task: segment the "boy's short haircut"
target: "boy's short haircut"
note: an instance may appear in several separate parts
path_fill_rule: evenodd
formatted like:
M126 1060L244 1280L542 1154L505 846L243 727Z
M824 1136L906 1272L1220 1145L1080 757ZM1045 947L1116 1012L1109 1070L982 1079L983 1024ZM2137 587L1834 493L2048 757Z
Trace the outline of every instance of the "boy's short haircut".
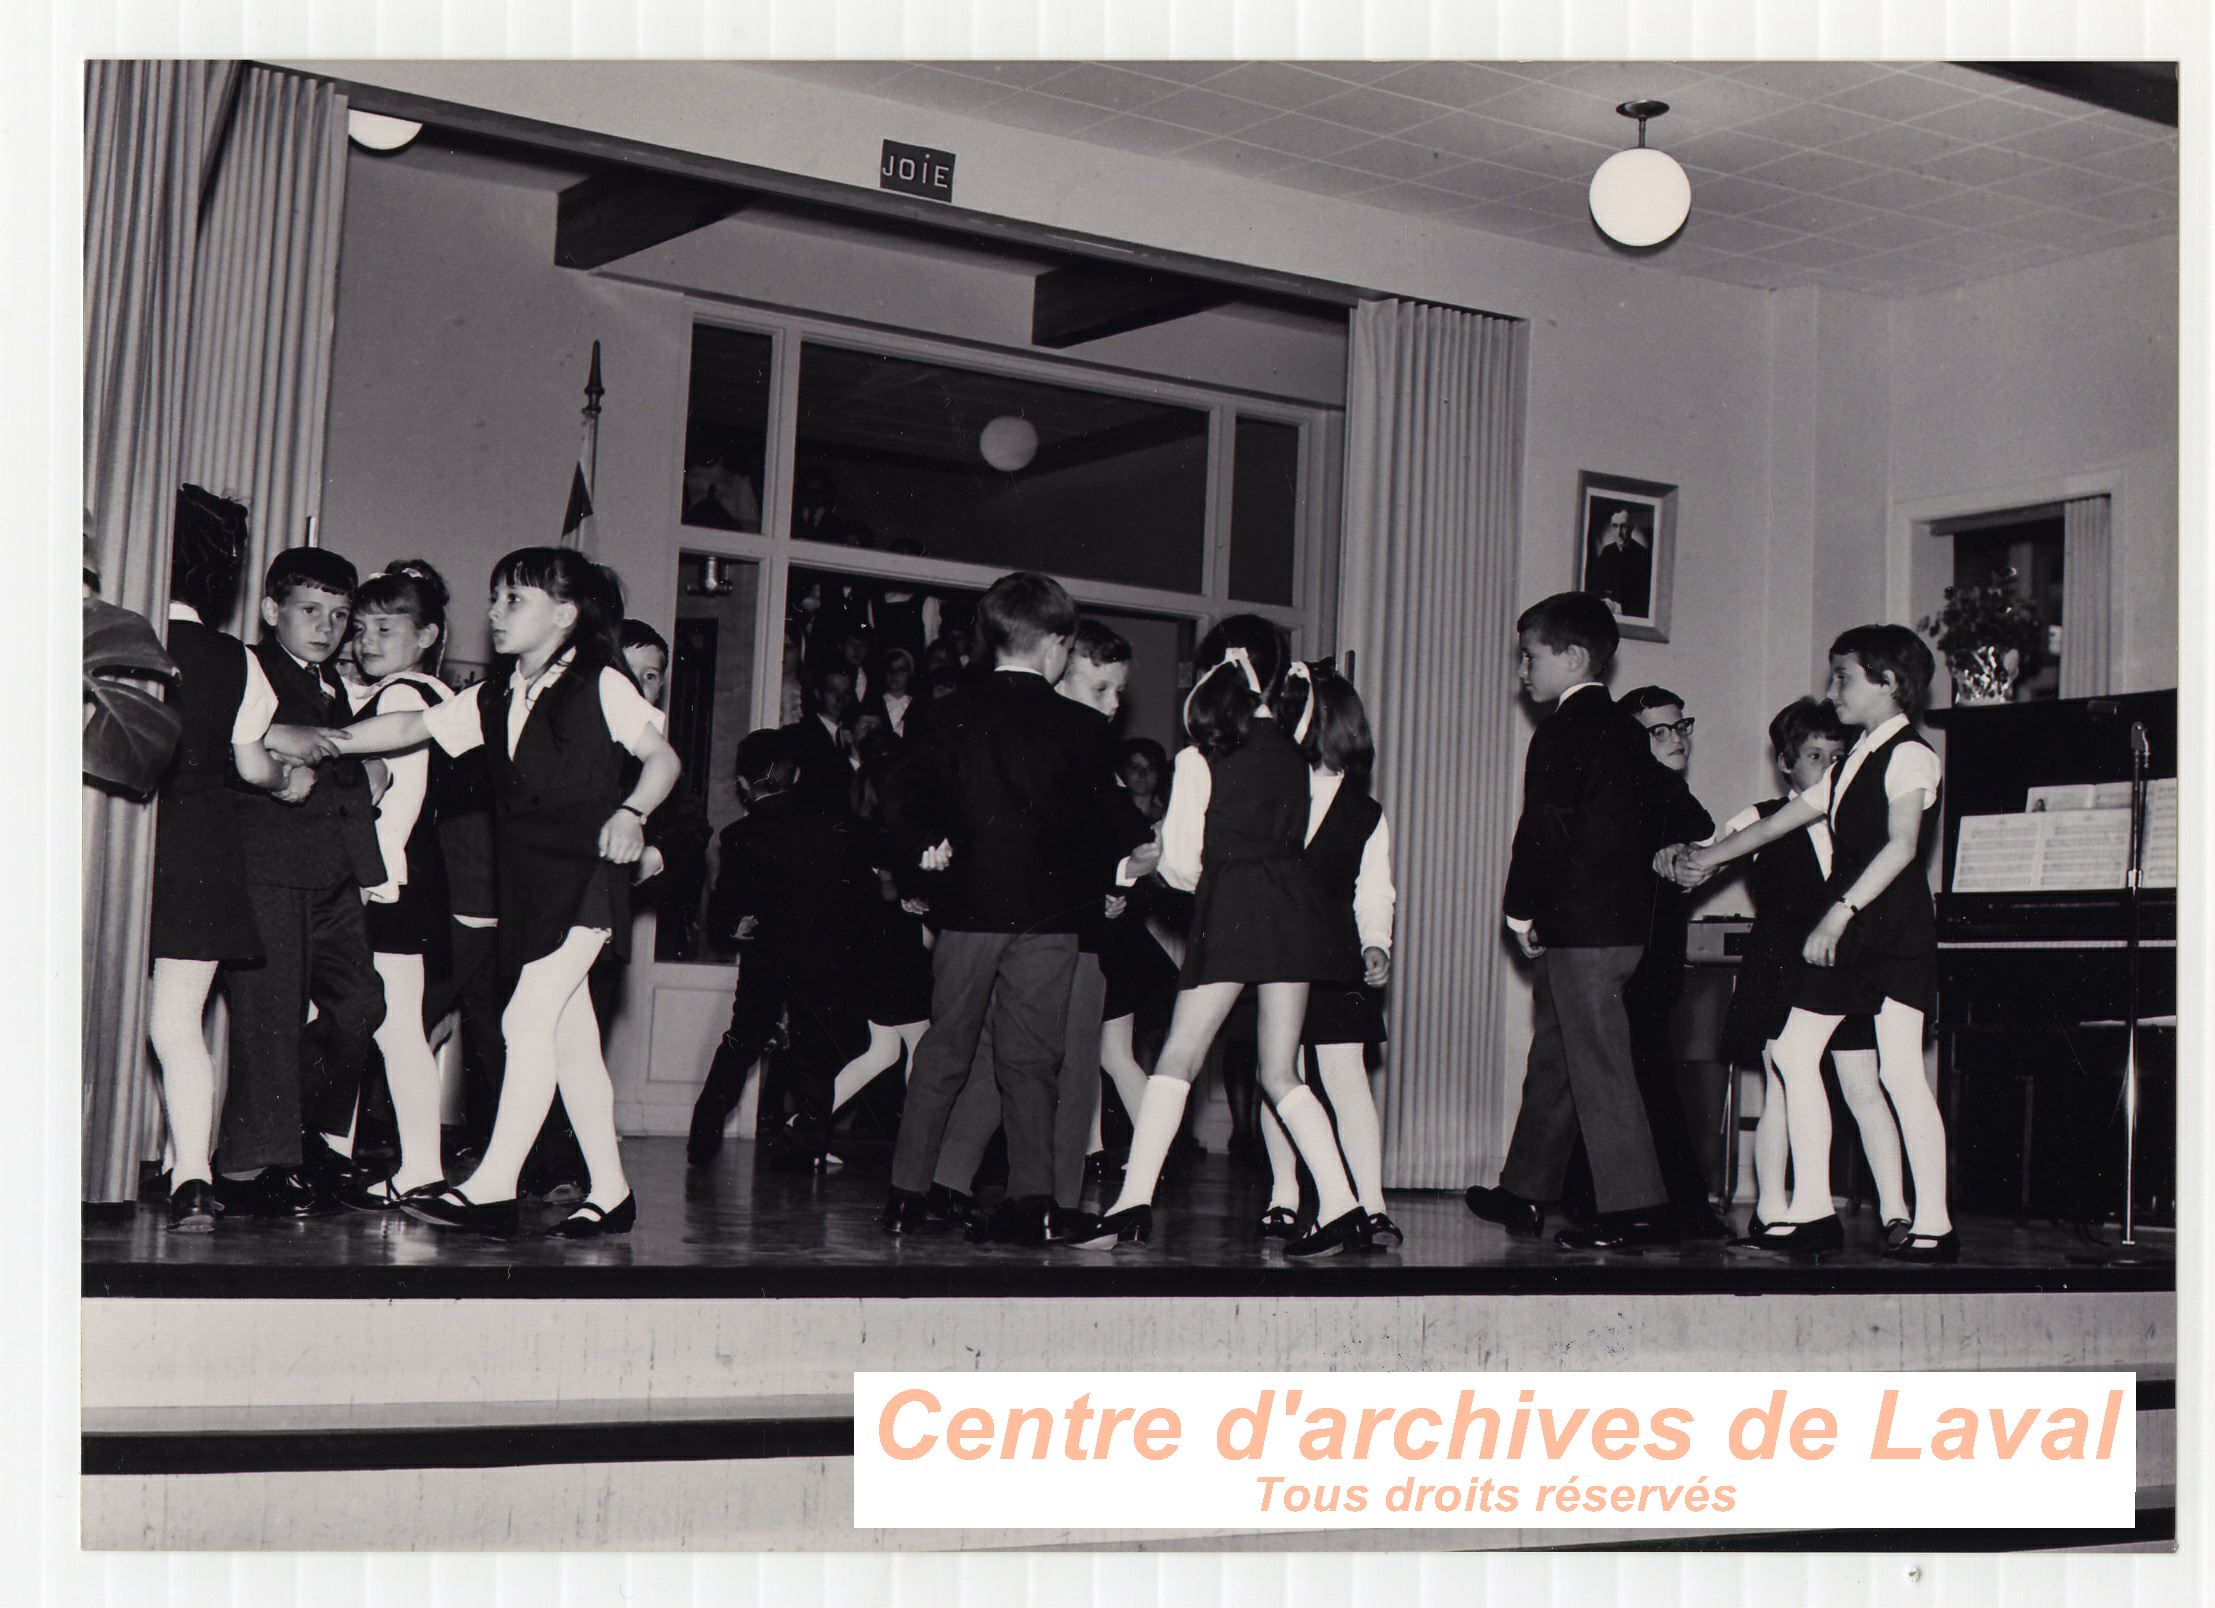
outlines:
M1571 647L1583 648L1588 655L1590 672L1596 679L1604 677L1617 651L1621 636L1613 613L1599 597L1585 592L1565 592L1552 595L1526 609L1516 622L1517 635L1529 630L1547 647L1559 653Z
M1845 743L1849 734L1829 704L1813 697L1802 697L1778 712L1769 723L1768 733L1772 751L1778 760L1787 765L1795 764L1807 742L1819 738Z
M983 646L994 655L1032 653L1046 641L1073 637L1079 624L1076 606L1060 582L1038 572L1015 572L1001 577L987 592L978 606L978 627Z
M1126 663L1132 659L1132 645L1113 629L1094 619L1087 617L1078 621L1072 655L1102 666Z
M1656 685L1646 685L1631 690L1622 695L1617 701L1625 710L1635 715L1651 709L1674 707L1681 709L1685 707L1683 698L1669 689Z
M748 733L738 744L734 769L738 780L757 790L765 788L780 790L790 786L797 773L793 742L781 728L762 728Z
M636 618L624 618L619 629L619 644L622 649L650 648L659 650L667 660L670 653L669 645L659 631L646 622Z
M341 555L326 549L311 547L296 547L279 552L268 567L265 583L265 594L282 606L287 601L291 592L299 587L312 587L351 598L358 584L356 567Z
M1870 680L1880 680L1887 672L1897 678L1899 705L1903 712L1911 713L1921 706L1935 672L1935 659L1923 638L1910 628L1894 624L1868 624L1845 631L1832 643L1828 653L1833 658L1849 656L1857 660Z
M824 682L833 677L844 677L850 681L855 678L855 665L841 654L823 654L812 658L806 666L803 677L804 685L811 690L820 691Z

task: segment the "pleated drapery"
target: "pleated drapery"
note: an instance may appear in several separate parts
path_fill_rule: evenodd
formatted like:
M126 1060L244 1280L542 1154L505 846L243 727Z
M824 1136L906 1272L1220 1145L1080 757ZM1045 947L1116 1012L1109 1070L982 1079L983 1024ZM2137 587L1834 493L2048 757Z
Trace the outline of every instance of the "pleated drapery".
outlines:
M165 615L175 488L187 478L250 501L257 538L243 589L256 589L269 551L298 542L320 485L344 155L345 103L327 87L225 62L95 62L88 68L86 94L84 491L105 597L161 623ZM131 1199L158 1110L144 1040L154 808L85 789L83 862L83 1200L100 1204Z
M182 478L248 504L252 535L236 609L226 628L250 642L259 632L246 623L258 603L261 578L275 552L307 542L307 520L319 510L346 163L346 101L330 83L248 67L205 213L194 292L183 428Z
M2070 500L2063 505L2064 529L2062 619L2065 633L2061 657L2059 694L2064 699L2097 697L2108 693L2110 684L2111 582L2111 502L2105 493Z
M84 499L105 598L160 623L166 603L189 315L203 179L235 65L212 62L98 62L87 65L85 106L84 283ZM153 837L152 807L84 787L81 901L84 990L82 1020L82 1189L88 1203L131 1199L154 1100L142 1072Z
M1374 788L1391 821L1399 893L1387 1072L1381 1086L1388 1186L1412 1188L1458 1187L1497 1175L1508 1114L1521 1088L1521 1069L1501 1066L1502 994L1512 981L1499 910L1516 804L1516 774L1524 729L1517 717L1513 640L1527 338L1521 322L1412 302L1368 301L1352 316L1340 643L1354 651L1379 750Z

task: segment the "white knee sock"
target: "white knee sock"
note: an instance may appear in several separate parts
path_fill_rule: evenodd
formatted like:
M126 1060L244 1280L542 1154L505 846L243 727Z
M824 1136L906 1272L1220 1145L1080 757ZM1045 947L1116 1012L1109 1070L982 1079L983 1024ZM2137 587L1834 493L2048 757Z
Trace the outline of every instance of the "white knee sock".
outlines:
M607 1210L619 1204L631 1192L622 1164L615 1122L612 1082L604 1061L599 1027L588 987L575 988L556 1028L556 1083L588 1171L588 1202Z
M154 961L149 1007L149 1036L161 1073L160 1088L169 1131L165 1152L171 1161L171 1190L188 1181L211 1181L210 1160L215 1104L215 1069L206 1044L204 1020L206 1002L218 969L218 962L159 958Z
M1948 1205L1945 1135L1942 1118L1925 1076L1923 1056L1924 1013L1889 998L1877 1015L1879 1077L1895 1111L1915 1197L1914 1230L1918 1234L1942 1234L1952 1229Z
M1831 1127L1828 1099L1820 1076L1821 1059L1840 1018L1794 1008L1781 1035L1772 1044L1773 1057L1785 1088L1785 1107L1793 1181L1783 1222L1810 1222L1834 1213L1829 1170Z
M1327 1224L1355 1209L1356 1203L1343 1166L1330 1119L1312 1090L1302 1084L1294 1086L1276 1102L1276 1111L1316 1183L1318 1194L1318 1222Z
M840 1069L834 1080L832 1110L834 1115L878 1076L898 1062L902 1043L901 1034L896 1028L872 1022L869 1026L870 1042L866 1049Z
M441 1178L438 1070L421 1025L424 959L416 954L377 953L371 958L384 986L386 1012L374 1036L383 1060L400 1142L400 1160L392 1178L393 1186L403 1191Z
M1109 1213L1151 1203L1162 1165L1179 1129L1190 1090L1188 1085L1171 1077L1149 1077L1136 1114L1132 1144L1121 1190Z
M1880 1086L1877 1056L1869 1051L1833 1052L1841 1091L1855 1122L1877 1197L1880 1223L1909 1219L1898 1131L1888 1102Z
M1380 1214L1385 1210L1381 1176L1381 1131L1361 1044L1320 1045L1315 1052L1321 1080L1335 1116L1339 1141L1344 1153L1353 1189L1364 1212Z
M1265 1101L1259 1114L1259 1123L1271 1173L1270 1207L1297 1211L1299 1201L1297 1153L1273 1105Z

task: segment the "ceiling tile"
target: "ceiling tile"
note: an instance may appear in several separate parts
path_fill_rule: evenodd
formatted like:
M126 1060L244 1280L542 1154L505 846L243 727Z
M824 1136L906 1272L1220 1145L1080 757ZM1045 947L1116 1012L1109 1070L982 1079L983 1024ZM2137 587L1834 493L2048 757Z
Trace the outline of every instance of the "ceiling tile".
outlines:
M949 61L931 64L945 71L995 82L1007 88L1031 87L1068 71L1072 64L1065 60L1037 61L1000 60L996 61Z
M1919 243L1907 250L1907 256L1916 261L1937 266L1964 267L1998 273L2022 261L2022 245L2014 240L1976 231L1957 231Z
M1253 178L1266 178L1296 163L1298 159L1286 154L1226 139L1214 139L1189 148L1178 154L1177 160Z
M965 113L976 113L1013 93L1010 87L987 80L960 75L925 66L914 66L906 69L876 86L872 93L914 104Z
M1218 75L1235 63L1223 60L1150 60L1119 63L1127 69L1179 84L1196 84Z
M1963 148L1964 142L1929 130L1902 124L1889 124L1830 146L1832 154L1885 166L1913 169Z
M1818 193L1834 191L1860 180L1874 176L1883 170L1821 152L1801 151L1754 169L1750 175L1764 181Z
M1284 110L1303 110L1317 100L1333 92L1335 82L1296 66L1273 62L1243 62L1206 81L1209 92L1233 95Z
M1616 152L1610 147L1560 136L1543 136L1515 147L1496 159L1502 164L1560 179L1575 179L1587 184L1600 165Z
M1297 113L1284 113L1242 131L1237 135L1241 141L1288 153L1309 160L1328 160L1351 147L1365 142L1371 137L1357 130Z
M1408 64L1404 59L1371 60L1304 61L1300 64L1309 71L1356 85L1374 84L1404 71Z
M1804 236L1752 254L1764 260L1783 263L1802 268L1829 268L1869 253L1870 249L1835 237L1825 238Z
M1740 174L1768 162L1796 154L1793 146L1730 129L1693 136L1681 142L1663 140L1654 142L1687 165L1725 174Z
M1771 61L1739 64L1726 68L1730 76L1797 100L1818 100L1896 71L1884 63L1854 62Z
M1562 221L1550 214L1518 206L1510 202L1491 202L1487 201L1464 209L1454 215L1456 223L1494 233L1523 235L1552 227Z
M1435 105L1384 90L1364 88L1346 91L1323 98L1305 109L1304 113L1376 135L1391 135L1440 118L1442 114Z
M1552 83L1531 83L1520 85L1483 102L1484 114L1537 131L1617 144L1635 144L1635 124L1617 115L1611 103L1563 89Z
M1943 200L1976 193L1957 185L1919 174L1895 170L1886 170L1842 187L1832 193L1838 197L1870 206L1900 211L1918 210Z
M1531 232L1522 237L1535 243L1587 253L1613 255L1605 238L1588 218L1582 221L1559 221Z
M1484 162L1470 162L1434 175L1427 182L1474 200L1502 201L1548 187L1550 183L1526 171Z
M1461 165L1460 158L1443 156L1432 150L1390 139L1378 139L1343 152L1334 159L1337 164L1396 180L1422 180Z
M2096 157L2143 143L2145 125L2116 113L2063 122L2009 139L2006 146L2049 161L2080 164Z
M1852 235L1855 242L1870 249L1892 249L1913 245L1951 231L1953 225L1936 217L1919 217L1898 213L1881 213L1853 228Z
M2159 187L2141 187L2136 189L2110 192L2079 205L2074 209L2105 221L2127 224L2170 224L2177 215L2174 195Z
M1352 197L1376 188L1383 182L1375 175L1315 162L1301 162L1270 175L1270 182L1293 186L1311 193L1337 197Z
M1848 139L1875 131L1884 126L1879 120L1834 106L1821 104L1803 104L1739 125L1742 132L1810 149L1826 148Z
M1232 134L1274 116L1269 107L1217 93L1213 89L1196 87L1176 91L1146 106L1146 116L1216 135Z
M2178 176L2178 151L2174 141L2156 140L2120 148L2074 164L2134 183L2164 183L2174 186Z
M1691 174L1695 204L1716 212L1749 214L1794 198L1799 193L1782 186L1767 184L1756 179L1701 173Z
M1667 98L1672 110L1649 128L1650 143L1666 145L1682 130L1702 132L1731 127L1791 108L1797 101L1742 79L1711 75Z
M1816 234L1834 233L1883 215L1870 207L1830 196L1800 195L1790 200L1749 214L1757 221Z
M1681 96L1696 95L1712 76L1695 67L1664 61L1636 62L1581 62L1572 64L1549 80L1555 85L1592 96L1612 106L1631 100L1659 99L1672 102Z
M1427 146L1452 154L1475 159L1494 158L1531 139L1530 130L1467 112L1446 114L1420 126L1420 141Z
M1985 185L2033 171L2044 165L2033 158L1992 145L1971 145L1921 164L1921 170L1929 175L1971 185Z
M1360 204L1427 217L1440 217L1460 212L1469 205L1467 198L1421 184L1406 182L1386 183L1358 197Z
M1204 133L1134 115L1118 115L1085 129L1084 138L1151 155L1169 155L1185 149L1210 137Z
M1915 120L1917 125L1974 142L2002 142L2054 124L2059 120L2050 113L2020 103L1988 97Z
M1948 194L1906 209L1948 224L1966 227L1987 227L2000 220L2019 217L2033 208L2019 198L2001 195L1988 190L1960 189L1948 186Z
M880 60L869 61L822 60L820 61L761 63L757 65L785 76L829 86L860 91L873 88L905 69L906 63Z
M1827 97L1827 103L1894 122L1933 114L1977 98L1974 90L1901 71L1867 81Z
M1165 81L1113 66L1083 65L1031 87L1040 92L1118 112L1130 112L1176 91Z
M1517 205L1527 209L1543 211L1555 217L1581 220L1589 217L1589 181L1536 179L1530 187L1519 192L1514 198Z
M992 121L1053 135L1074 136L1114 115L1105 109L1024 89L994 100L983 114Z
M1802 236L1800 232L1740 218L1705 215L1696 206L1685 228L1686 238L1709 248L1732 252L1754 252L1775 247Z
M2087 202L2126 188L2121 182L2106 175L2075 168L2050 166L1987 186L1994 193L2019 197L2035 203L2078 208Z
M1377 81L1381 87L1448 109L1465 109L1479 105L1492 97L1523 85L1527 80L1504 68L1504 64L1484 65L1472 62L1417 62Z
M2097 249L2105 242L2107 225L2101 220L2073 212L2050 208L2027 209L2015 217L1997 220L1984 227L1989 234L2065 251L2088 251Z

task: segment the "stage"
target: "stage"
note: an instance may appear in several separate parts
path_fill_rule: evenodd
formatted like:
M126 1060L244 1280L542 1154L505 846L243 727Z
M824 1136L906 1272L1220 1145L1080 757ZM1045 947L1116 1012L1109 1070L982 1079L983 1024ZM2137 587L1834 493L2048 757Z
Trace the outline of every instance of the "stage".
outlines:
M1280 1546L1283 1536L851 1529L851 1374L861 1369L2118 1369L2138 1372L2139 1530L2014 1540L2017 1545L2164 1545L2174 1477L2175 1267L2166 1235L2143 1266L2098 1266L2068 1230L1968 1220L1958 1265L1906 1267L1881 1257L1871 1214L1848 1220L1848 1254L1811 1267L1707 1245L1630 1257L1565 1253L1472 1218L1455 1193L1396 1193L1388 1204L1408 1239L1401 1251L1292 1263L1252 1235L1267 1186L1215 1156L1196 1163L1161 1192L1154 1247L1110 1253L971 1246L952 1233L892 1239L878 1229L883 1173L858 1164L818 1178L755 1173L751 1145L732 1143L715 1169L688 1173L679 1140L636 1139L624 1147L641 1214L634 1234L600 1241L482 1241L385 1215L223 1224L210 1236L171 1235L156 1207L86 1226L84 1241L84 1543L96 1547L476 1548L549 1546L858 1549L1161 1545ZM1333 1548L1612 1544L1619 1532L1345 1531L1325 1536ZM1765 1545L1868 1545L1805 1535L1749 1539Z

